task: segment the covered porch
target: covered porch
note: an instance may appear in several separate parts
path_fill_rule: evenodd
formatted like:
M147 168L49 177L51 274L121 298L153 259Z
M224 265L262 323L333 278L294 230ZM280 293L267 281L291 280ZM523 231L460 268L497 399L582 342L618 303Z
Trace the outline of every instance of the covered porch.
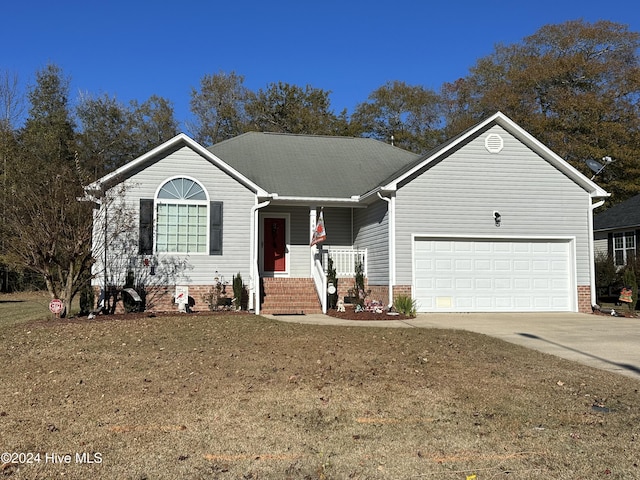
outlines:
M359 248L354 241L353 206L330 206L324 208L306 205L289 205L276 202L271 202L255 212L255 260L254 267L258 281L252 293L254 312L275 314L325 313L327 309L327 276L330 258L338 278L345 279L343 286L354 277L357 264L361 264L366 277L368 266L368 252L366 248ZM312 245L313 233L316 228L321 212L327 234L326 240Z

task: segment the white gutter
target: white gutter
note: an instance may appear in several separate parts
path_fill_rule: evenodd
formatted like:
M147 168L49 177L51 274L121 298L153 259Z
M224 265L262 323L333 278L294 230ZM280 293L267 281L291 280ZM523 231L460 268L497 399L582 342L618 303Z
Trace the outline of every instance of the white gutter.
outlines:
M389 221L389 237L388 235L389 243L388 248L389 262L388 267L389 271L388 275L388 305L390 308L393 304L393 287L395 284L395 266L396 260L395 255L396 251L395 240L395 196L391 196L390 198L384 197L377 191L377 196L388 203Z
M360 204L359 197L355 196L350 198L339 198L317 197L308 197L286 196L277 195L272 197L272 200L279 205L300 206L319 205L358 208L366 208L366 206Z
M590 286L591 304L592 306L596 304L596 291L595 268L595 250L594 243L593 220L593 211L604 204L605 200L601 200L596 203L590 205L590 208L588 220L589 251L590 265Z
M268 206L272 200L268 200L254 205L251 209L251 224L250 241L251 255L250 275L253 285L249 298L250 302L249 309L253 306L256 315L260 315L260 286L259 269L257 264L258 260L258 245L259 241L258 236L259 231L258 224L258 210Z

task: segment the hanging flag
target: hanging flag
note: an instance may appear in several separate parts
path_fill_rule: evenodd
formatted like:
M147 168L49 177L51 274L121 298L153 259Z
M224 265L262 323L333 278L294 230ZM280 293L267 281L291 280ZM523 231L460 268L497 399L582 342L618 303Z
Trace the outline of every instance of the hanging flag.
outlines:
M323 210L321 209L313 234L311 242L311 246L315 245L322 242L326 240L326 234L323 217Z

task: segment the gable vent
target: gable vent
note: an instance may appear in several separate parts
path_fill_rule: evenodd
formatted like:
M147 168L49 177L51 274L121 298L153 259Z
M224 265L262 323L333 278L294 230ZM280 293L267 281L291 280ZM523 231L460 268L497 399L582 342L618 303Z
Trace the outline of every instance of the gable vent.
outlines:
M503 139L500 135L496 134L489 134L485 139L485 146L487 150L491 153L498 153L504 148L504 143Z

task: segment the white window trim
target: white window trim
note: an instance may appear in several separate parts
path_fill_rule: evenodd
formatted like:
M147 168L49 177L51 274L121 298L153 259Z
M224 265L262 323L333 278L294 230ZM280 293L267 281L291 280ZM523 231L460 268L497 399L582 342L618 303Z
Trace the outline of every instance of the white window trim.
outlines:
M200 181L188 175L177 175L169 177L162 181L156 189L154 196L154 207L153 214L154 218L153 239L153 251L162 255L183 255L208 256L210 249L210 197L208 191ZM157 239L158 227L158 205L182 205L180 204L191 205L206 205L206 242L204 252L196 252L158 251ZM206 199L204 200L162 199L158 198L159 193L163 186L172 181L183 178L194 182L201 188L205 195Z
M629 231L618 232L614 233L612 239L612 249L614 260L614 265L618 267L622 267L627 265L629 261L627 251L631 249L626 246L627 238L632 238L634 243L633 248L634 255L637 249L636 240L636 234L634 229ZM617 257L616 252L621 250L623 263L617 263ZM622 248L616 248L616 238L622 238Z

